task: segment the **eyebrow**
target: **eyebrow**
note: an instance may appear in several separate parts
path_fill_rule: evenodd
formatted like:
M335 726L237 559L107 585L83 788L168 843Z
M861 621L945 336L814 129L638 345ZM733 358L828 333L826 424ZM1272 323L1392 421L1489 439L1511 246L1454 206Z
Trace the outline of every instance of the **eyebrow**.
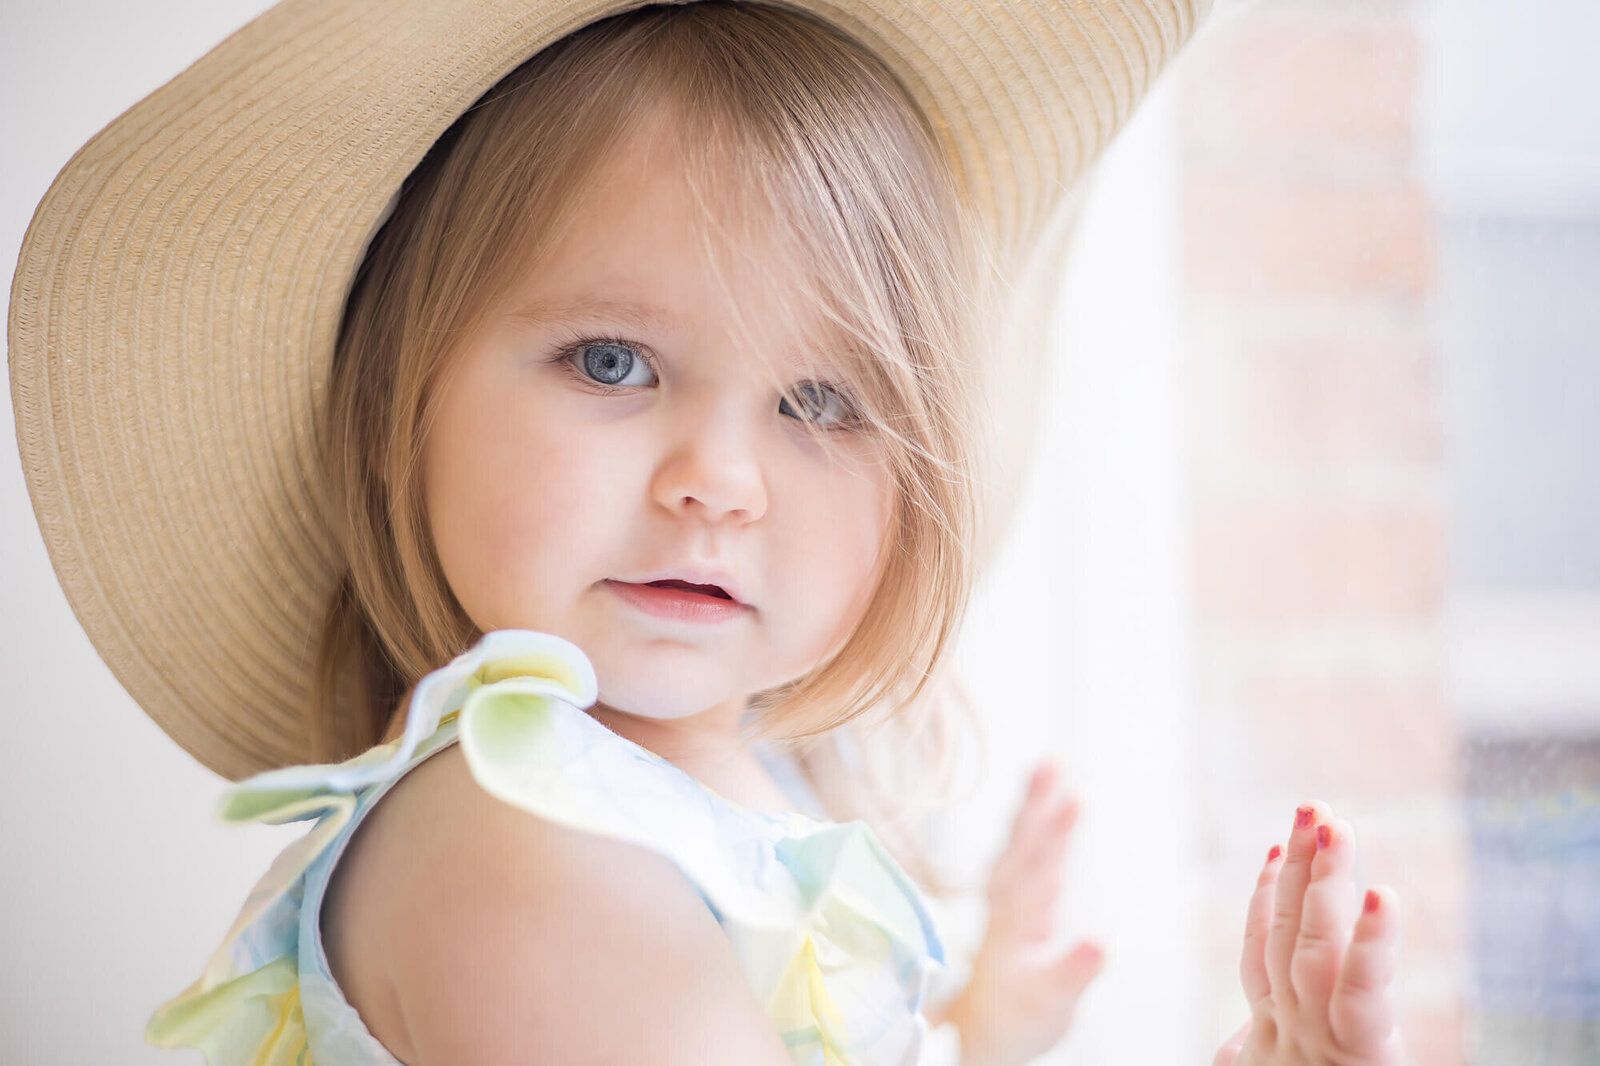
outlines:
M510 312L509 317L526 325L541 325L591 317L611 317L636 325L661 328L672 325L676 320L670 312L652 304L594 296L584 296L563 304L535 301L518 306Z

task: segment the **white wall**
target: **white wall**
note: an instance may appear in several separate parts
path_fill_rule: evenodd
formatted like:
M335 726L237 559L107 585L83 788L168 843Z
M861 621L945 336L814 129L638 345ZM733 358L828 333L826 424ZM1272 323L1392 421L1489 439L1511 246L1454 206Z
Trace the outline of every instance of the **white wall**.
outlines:
M222 782L171 742L120 689L75 621L50 567L23 483L10 402L0 404L0 674L6 683L6 742L0 753L0 988L0 1062L35 1064L200 1062L198 1053L161 1052L142 1044L143 1025L153 1007L192 981L270 858L304 826L231 831L212 823L212 811ZM61 166L98 129L265 7L263 0L164 0L159 4L114 3L109 0L57 0L49 4L4 0L0 18L0 257L8 295L17 252L34 207Z

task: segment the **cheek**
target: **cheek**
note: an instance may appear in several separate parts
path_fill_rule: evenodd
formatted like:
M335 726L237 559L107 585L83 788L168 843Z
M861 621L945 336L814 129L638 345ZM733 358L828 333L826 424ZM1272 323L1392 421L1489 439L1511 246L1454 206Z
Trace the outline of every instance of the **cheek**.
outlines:
M863 491L860 507L861 516L852 533L852 555L860 562L857 577L857 595L854 605L853 625L864 611L875 588L890 546L887 542L893 504L893 495L885 475L879 474Z
M811 611L835 616L837 628L847 631L855 626L870 600L881 562L892 503L887 475L873 467L846 478L835 477L809 494L811 502L800 509L804 517L792 524L791 547L798 557L793 573L805 583L801 591L811 602Z
M528 606L527 594L550 588L551 572L583 541L582 511L571 503L578 493L592 491L593 472L584 468L585 453L555 432L549 420L493 409L493 403L451 406L446 400L442 404L424 453L424 483L428 520L439 560L450 588L474 622L484 629L507 624L509 606Z

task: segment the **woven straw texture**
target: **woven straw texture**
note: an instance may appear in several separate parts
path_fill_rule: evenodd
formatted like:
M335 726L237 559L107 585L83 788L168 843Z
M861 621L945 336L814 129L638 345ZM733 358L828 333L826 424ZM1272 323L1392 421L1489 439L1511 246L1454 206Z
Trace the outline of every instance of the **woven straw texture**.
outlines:
M483 92L538 49L592 20L639 5L615 0L429 0L284 0L110 124L69 161L38 207L20 253L8 323L12 390L23 467L50 557L80 622L120 682L171 737L210 768L230 779L307 759L305 713L315 631L336 577L334 547L320 523L314 429L348 282L392 195L435 138ZM878 52L928 113L1021 294L1054 278L1080 178L1211 4L1209 0L809 0L795 5L831 20ZM998 394L996 423L1016 427L1009 450L1020 456L1032 418L1027 394ZM999 491L996 512L1007 511L1015 479Z

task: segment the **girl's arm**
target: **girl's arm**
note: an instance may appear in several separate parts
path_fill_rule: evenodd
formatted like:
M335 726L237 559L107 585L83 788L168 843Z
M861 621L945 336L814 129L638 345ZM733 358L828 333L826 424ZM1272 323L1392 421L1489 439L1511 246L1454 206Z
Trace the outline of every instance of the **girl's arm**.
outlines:
M411 1066L506 1066L531 1063L651 1062L672 1066L788 1066L789 1056L742 974L729 942L703 901L669 860L645 849L558 826L502 803L477 788L456 748L441 753L411 775L434 771L421 785L438 796L406 795L411 812L403 858L391 880L381 954L411 1053L401 1057Z

